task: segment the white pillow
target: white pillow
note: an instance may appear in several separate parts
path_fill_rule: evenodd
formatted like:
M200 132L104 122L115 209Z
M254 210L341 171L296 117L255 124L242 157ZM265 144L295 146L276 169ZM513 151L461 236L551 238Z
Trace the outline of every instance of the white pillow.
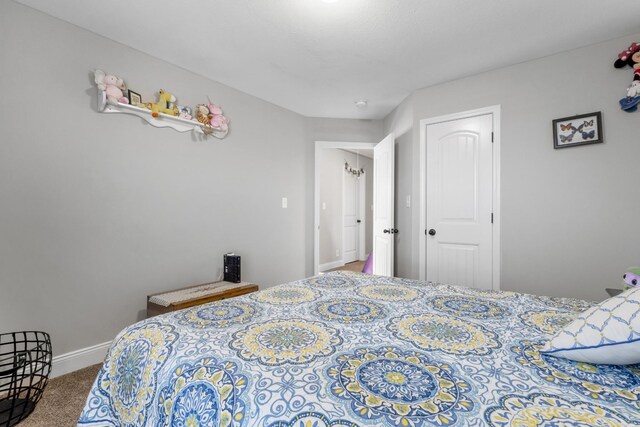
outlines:
M540 352L548 355L560 357L576 361L598 364L626 365L640 363L640 288L632 288L624 292L584 311L581 315L558 332L544 347Z

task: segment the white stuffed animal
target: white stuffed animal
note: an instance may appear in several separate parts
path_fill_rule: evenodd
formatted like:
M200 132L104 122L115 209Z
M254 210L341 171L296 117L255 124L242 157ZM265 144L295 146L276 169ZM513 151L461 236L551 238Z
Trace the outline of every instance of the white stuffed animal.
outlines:
M114 75L107 74L101 70L95 70L95 82L100 90L105 91L107 100L110 104L115 104L120 103L125 104L129 103L128 98L124 96L124 92L126 89L123 79L119 78Z
M632 84L630 85L628 89L627 96L630 98L634 98L638 96L640 96L640 80L634 80Z

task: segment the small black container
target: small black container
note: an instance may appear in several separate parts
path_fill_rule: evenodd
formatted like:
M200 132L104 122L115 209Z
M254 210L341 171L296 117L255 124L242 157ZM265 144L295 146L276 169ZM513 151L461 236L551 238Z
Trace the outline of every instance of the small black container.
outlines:
M240 255L230 253L223 256L224 266L224 281L235 283L241 283L241 259Z

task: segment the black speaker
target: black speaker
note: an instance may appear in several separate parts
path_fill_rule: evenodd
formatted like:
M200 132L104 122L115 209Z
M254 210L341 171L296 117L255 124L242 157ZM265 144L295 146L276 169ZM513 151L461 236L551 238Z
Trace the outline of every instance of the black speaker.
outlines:
M241 256L233 253L223 255L224 267L224 281L235 283L241 283Z

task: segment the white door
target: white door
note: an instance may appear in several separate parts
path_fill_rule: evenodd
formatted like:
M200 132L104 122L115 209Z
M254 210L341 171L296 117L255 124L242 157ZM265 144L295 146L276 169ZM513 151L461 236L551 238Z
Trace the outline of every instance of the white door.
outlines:
M359 180L352 174L344 169L343 176L343 261L345 264L358 260L359 227L358 218L360 205L359 204Z
M493 169L492 135L493 129L493 114L478 116L428 125L426 133L426 279L430 281L487 289L492 289L493 248L492 235Z
M374 149L373 203L374 207L373 218L373 274L387 276L393 276L394 270L394 235L396 231L394 221L394 169L395 137L392 132L380 142Z
M358 204L359 202L358 215L358 221L357 219L359 236L358 253L358 259L361 261L366 261L367 256L366 251L366 242L367 228L369 225L366 220L366 206L367 202L366 197L367 192L366 186L367 178L366 173L360 177L359 181ZM370 175L373 171L369 171Z

